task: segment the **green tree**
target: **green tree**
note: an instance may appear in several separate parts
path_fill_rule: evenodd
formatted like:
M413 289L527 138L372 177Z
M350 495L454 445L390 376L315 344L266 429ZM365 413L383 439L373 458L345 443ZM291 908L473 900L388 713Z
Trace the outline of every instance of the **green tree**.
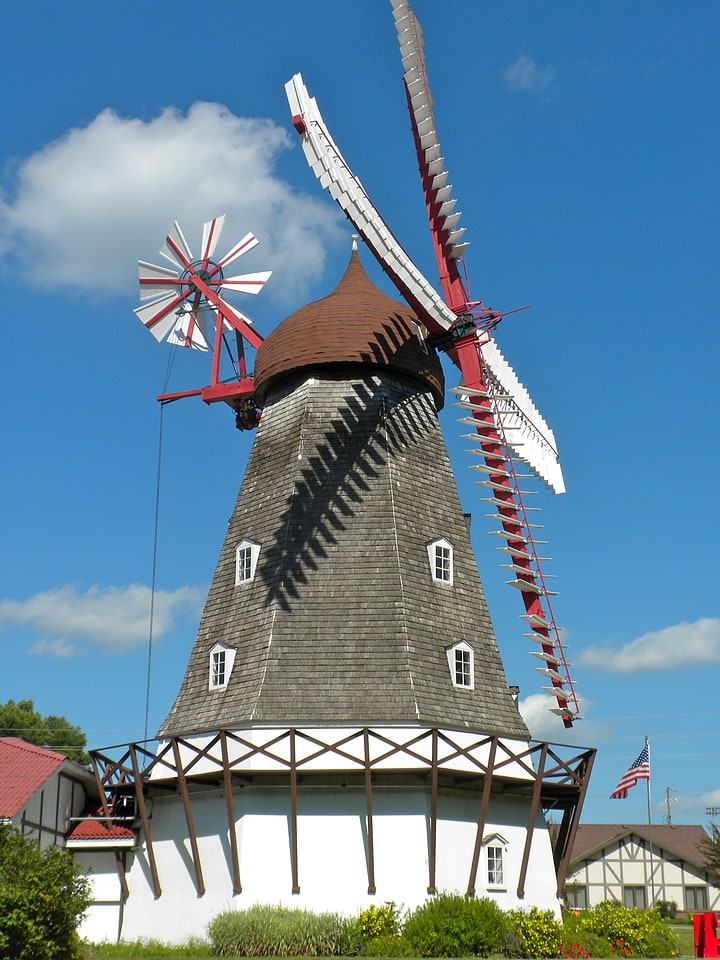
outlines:
M11 700L4 704L0 704L0 737L18 737L36 745L55 750L80 763L88 763L89 757L85 750L86 744L86 736L79 727L73 726L65 717L53 715L44 717L34 709L33 700L24 700L17 702Z
M52 846L40 849L35 841L22 835L5 823L0 823L0 960L75 960L83 955L76 927L91 901L89 882L79 871L68 850Z
M720 829L715 822L710 822L710 835L702 839L700 843L701 851L704 857L704 865L710 875L713 885L720 885Z

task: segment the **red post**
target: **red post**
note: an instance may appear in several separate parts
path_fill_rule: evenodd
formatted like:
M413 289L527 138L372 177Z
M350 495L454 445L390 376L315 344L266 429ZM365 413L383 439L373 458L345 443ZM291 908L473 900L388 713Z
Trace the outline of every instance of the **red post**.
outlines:
M718 950L718 942L716 933L718 925L717 916L714 912L697 913L693 917L695 957L719 958L720 954Z

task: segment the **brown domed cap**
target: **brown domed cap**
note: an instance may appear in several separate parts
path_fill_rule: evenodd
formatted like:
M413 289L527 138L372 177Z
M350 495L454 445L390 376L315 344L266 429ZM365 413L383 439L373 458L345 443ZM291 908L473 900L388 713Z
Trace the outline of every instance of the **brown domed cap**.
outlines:
M443 406L444 379L440 362L432 345L421 343L417 333L417 320L408 306L385 295L368 279L357 252L353 250L347 270L335 290L327 296L301 308L284 320L261 345L256 356L254 375L256 400L262 406L271 387L280 380L299 371L339 365L390 370L418 380L431 389L438 409Z

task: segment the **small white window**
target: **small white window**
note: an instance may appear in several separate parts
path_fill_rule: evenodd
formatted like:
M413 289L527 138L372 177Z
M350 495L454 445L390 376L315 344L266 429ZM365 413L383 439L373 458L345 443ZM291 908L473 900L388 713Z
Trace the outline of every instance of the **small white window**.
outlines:
M209 669L209 690L217 690L226 688L229 680L233 665L236 651L232 648L220 643L214 646L210 652Z
M225 685L226 681L226 650L219 650L212 653L212 664L211 669L212 673L211 682L211 686L216 687Z
M447 648L448 664L453 685L459 688L474 689L474 653L471 647L463 640Z
M260 551L260 545L250 540L244 539L236 548L235 581L236 585L249 582L254 579L257 563Z
M506 881L505 877L506 869L505 859L508 845L505 838L496 833L486 838L484 842L486 853L487 879L487 889L506 888Z
M446 539L442 538L428 544L427 548L432 579L437 582L453 584L453 549L451 544Z
M487 862L488 886L504 886L504 871L503 856L504 852L503 847L499 846L489 845L487 848Z

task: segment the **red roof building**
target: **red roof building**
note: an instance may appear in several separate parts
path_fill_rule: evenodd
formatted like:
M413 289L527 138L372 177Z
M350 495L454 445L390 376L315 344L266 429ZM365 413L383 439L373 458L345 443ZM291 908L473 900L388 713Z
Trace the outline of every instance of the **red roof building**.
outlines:
M0 819L11 824L23 833L36 835L42 845L64 845L74 817L80 816L90 797L97 795L94 778L90 771L61 754L14 737L2 737L0 741Z

